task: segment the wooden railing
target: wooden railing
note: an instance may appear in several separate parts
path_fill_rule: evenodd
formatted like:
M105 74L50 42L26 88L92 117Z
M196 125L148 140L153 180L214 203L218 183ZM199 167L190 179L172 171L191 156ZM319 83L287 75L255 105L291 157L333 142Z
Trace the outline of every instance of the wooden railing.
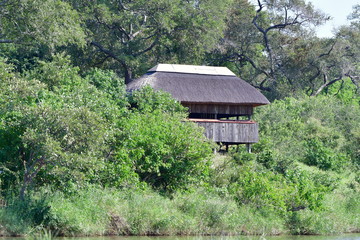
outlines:
M258 124L253 121L242 121L228 120L206 119L188 119L191 121L195 122L199 125L205 128L205 136L214 141L214 142L230 144L241 144L254 143L258 142L259 138L258 133Z

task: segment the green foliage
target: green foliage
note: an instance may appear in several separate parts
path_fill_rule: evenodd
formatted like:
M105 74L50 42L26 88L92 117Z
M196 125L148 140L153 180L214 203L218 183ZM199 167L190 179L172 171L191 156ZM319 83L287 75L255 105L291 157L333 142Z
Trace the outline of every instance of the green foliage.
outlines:
M50 48L58 46L74 44L85 45L85 39L84 31L80 24L79 14L67 3L63 1L48 0L40 1L33 0L25 1L19 1L11 0L1 5L0 13L2 25L0 31L2 40L6 40L20 44L43 44Z
M48 219L46 223L46 227L59 231L58 235L65 235L69 236L74 235L104 235L106 231L106 228L109 222L108 213L104 208L109 206L104 206L102 202L104 200L100 191L95 189L94 187L88 186L88 189L75 196L65 198L63 194L59 193L55 195L50 203L51 208L48 215Z
M324 94L327 95L333 95L337 98L342 102L347 104L358 105L360 104L360 97L357 91L357 87L351 82L351 80L352 79L346 78L331 85L327 88Z
M175 234L182 229L189 231L190 224L196 224L196 221L186 222L191 219L185 219L184 223L182 223L183 215L176 208L170 199L164 197L148 191L137 193L136 192L130 193L131 195L126 196L126 207L129 209L122 216L127 227L128 228L123 230L135 235L171 235Z
M9 197L7 200L7 207L3 207L0 211L0 223L5 229L8 235L13 235L26 234L38 227L46 223L47 217L50 209L49 204L48 198L44 195L40 197L38 196L33 198L29 196L21 200L16 197Z
M51 229L50 231L58 234L67 236L112 234L121 235L178 235L217 234L274 235L287 233L300 234L323 234L349 232L359 230L359 193L355 193L345 186L341 191L325 194L323 210L301 209L282 215L270 208L260 208L252 206L252 204L240 205L230 197L219 196L216 192L211 192L207 189L200 189L190 192L174 194L171 199L149 190L128 190L104 189L96 185L89 185L71 196L58 192L45 193L44 189L26 199L23 210L20 203L9 202L9 207L0 209L0 222L8 235L12 231L25 234L39 228L34 223L39 220L43 223L40 229ZM310 189L309 182L305 182L298 188ZM293 173L299 176L299 180L304 178L303 174L297 174L303 170L298 169ZM20 210L26 214L17 214Z
M287 167L289 167L289 162L284 159L282 159L280 154L278 153L277 153L276 149L272 148L270 143L270 139L264 136L258 143L254 145L252 149L253 155L254 160L261 164L268 169L273 170L274 170L281 173L284 172Z
M50 230L44 229L42 229L38 231L30 234L27 238L31 240L51 240L55 238L58 235Z
M241 205L249 205L259 209L270 209L276 214L282 216L297 217L301 215L293 212L309 212L309 216L326 211L325 197L340 187L339 181L344 178L344 172L357 172L358 155L353 153L358 152L357 138L355 133L359 123L360 109L355 105L345 104L332 97L318 97L314 98L296 99L292 98L276 101L268 106L260 108L255 117L259 122L261 129L261 141L253 146L251 154L240 148L228 158L215 164L210 185L217 192L223 196L232 197ZM356 191L357 187L356 179L345 183L347 187Z
M121 108L125 107L126 102L125 97L125 85L123 79L120 79L116 74L116 73L109 70L102 70L97 68L93 68L86 73L86 80L93 85L98 89L110 95L113 101L115 101Z
M89 182L98 182L107 186L128 187L140 187L147 183L160 190L170 192L188 188L192 184L202 184L208 175L209 161L212 146L204 137L202 131L192 123L184 121L186 116L184 108L167 94L146 88L126 98L122 81L111 72L97 69L87 72L85 79L79 75L79 69L72 66L69 58L63 54L55 54L51 62L40 61L37 68L28 72L22 77L13 73L11 65L3 63L1 72L3 76L0 110L1 124L0 148L1 166L4 172L1 177L2 188L7 189L20 187L20 194L23 198L28 186L50 185L55 189L60 189L67 193L71 194ZM131 109L125 108L132 105Z
M322 175L315 170L303 168L300 166L298 166L288 170L287 169L286 176L287 183L291 186L291 190L287 198L288 210L295 212L304 209L309 209L315 211L321 211L323 208L323 199L325 194L331 191L335 179L331 179L331 177ZM321 177L328 177L322 180Z
M119 68L128 83L133 78L159 62L179 62L200 63L205 52L213 47L221 36L224 28L224 19L223 14L226 10L230 1L216 1L212 0L200 1L163 0L115 1L96 1L89 5L87 1L79 1L69 1L81 16L85 23L84 28L88 34L88 40L91 46L85 51L81 52L83 59L89 63L119 71ZM94 54L94 50L101 53Z
M309 210L304 210L292 213L288 220L287 224L292 234L338 234L346 232L352 232L359 227L359 211L360 207L358 199L359 199L359 192L355 193L348 192L348 190L344 192L340 191L326 195L324 201L324 211L316 212Z
M150 86L146 86L140 90L135 91L128 95L128 101L130 104L131 108L134 112L145 113L151 113L156 110L159 110L163 112L172 113L178 113L183 114L185 119L186 108L183 107L179 102L172 98L170 94L162 91L154 91Z
M203 135L202 130L196 127L193 123L185 122L182 114L169 113L165 113L160 110L156 110L151 113L133 113L121 123L120 127L122 131L118 140L121 144L117 150L117 158L121 162L128 162L139 176L141 180L148 183L155 188L169 192L185 188L190 184L201 183L208 176L209 161L209 157L212 151L211 145Z
M275 102L268 106L260 108L255 117L259 122L261 129L261 141L253 147L253 159L267 170L262 170L258 167L250 172L242 175L257 179L252 183L261 182L260 186L266 189L254 186L250 188L258 198L272 190L266 188L267 184L271 186L277 186L272 182L275 178L265 171L272 171L273 174L286 183L286 187L277 187L283 190L284 197L277 200L283 203L287 210L297 212L307 208L312 213L324 211L324 196L339 187L339 179L344 177L340 174L345 171L356 171L357 161L357 138L355 133L359 123L360 109L355 105L345 104L333 97L317 97L300 99L290 98ZM237 163L245 166L249 165L247 161L238 161L237 157L245 154L240 152L235 154L234 158ZM230 178L235 182L240 178ZM273 193L281 195L281 190ZM238 189L243 190L245 184ZM259 170L264 172L259 176ZM266 199L272 199L270 194Z
M32 79L36 79L42 82L47 85L48 89L52 91L57 90L62 87L69 87L73 88L81 83L81 79L78 74L79 70L77 67L73 67L70 60L69 56L65 56L64 54L55 54L51 62L49 61L39 61L39 66L28 74L27 78Z
M208 193L201 190L191 193L176 194L170 199L148 190L138 191L103 189L96 186L88 186L88 189L80 190L75 196L65 196L61 193L55 191L48 197L43 190L31 196L33 204L31 214L17 215L16 205L0 210L0 224L5 227L6 234L10 234L12 229L17 233L27 234L31 231L41 232L45 229L49 232L67 236L102 235L106 234L113 235L198 235L206 233L217 235L224 234L278 234L284 232L284 223L276 216L265 211L258 213L255 209L248 207L239 207L234 200L221 198L215 194ZM35 226L33 220L36 212L42 219L46 219L41 226ZM18 231L14 227L23 224L23 232ZM14 221L6 221L11 216L18 216ZM46 199L46 204L42 205L42 199ZM35 211L35 209L46 209L46 211Z
M234 0L227 14L224 38L208 56L207 60L210 65L216 65L227 66L241 77L260 89L272 100L286 97L313 96L326 92L328 88L333 88L332 92L336 91L343 87L343 93L338 94L350 100L348 93L358 95L355 90L359 88L358 76L359 72L358 62L360 58L359 45L360 41L358 14L354 8L354 22L349 26L344 26L338 29L334 38L316 38L316 28L329 20L329 16L314 8L312 4L303 0L291 1L280 1L264 0L251 2L244 0ZM345 79L348 84L343 84Z
M336 153L332 148L326 147L325 147L323 143L317 139L309 139L305 144L306 153L304 162L309 165L312 166L316 166L323 170L341 170L343 167L345 162L349 161L343 153Z
M147 86L146 88L134 92L128 96L128 102L130 106L130 110L125 114L123 118L118 119L118 123L117 127L119 130L116 136L116 146L113 157L109 158L103 173L103 182L106 186L127 187L142 186L147 183L157 189L168 193L187 188L192 184L201 184L208 175L209 164L209 158L212 146L209 142L203 135L202 130L198 128L193 124L185 121L185 109L168 94L161 92L156 92Z
M356 162L358 150L356 150L358 141L357 134L359 127L359 122L360 110L358 106L345 104L333 97L327 97L319 96L315 98L308 98L300 99L288 98L281 101L276 101L268 106L259 108L255 117L258 121L261 129L260 134L266 138L266 146L277 154L282 153L277 158L279 163L285 159L293 162L297 160L308 164L317 166L323 169L329 169L338 171ZM263 140L259 144L264 144ZM257 147L254 146L255 151Z
M268 208L275 209L279 212L285 212L286 210L285 200L286 192L287 191L284 179L279 175L273 174L272 172L260 169L256 169L253 162L249 162L249 163L242 165L242 167L238 169L239 172L237 176L233 176L232 181L229 186L229 193L234 196L234 197L239 204L250 204L258 208Z
M310 173L300 169L288 170L285 176L281 174L276 173L263 169L250 162L237 169L238 173L232 175L229 180L228 190L230 195L234 197L240 204L253 206L259 209L271 209L276 214L287 215L288 212L296 211L307 208L317 210L321 210L322 204L322 196L330 190L328 188L317 182L317 179L311 177Z
M8 177L10 172L16 172L16 175L22 178L21 196L36 177L38 184L54 184L59 187L69 181L74 181L80 185L84 181L94 180L103 158L107 154L109 147L105 144L111 139L113 129L110 124L105 118L109 118L109 114L115 115L117 109L108 96L96 90L94 86L87 84L77 73L77 69L70 66L66 57L57 56L53 63L43 63L39 70L33 71L24 79L11 72L11 68L2 71L5 77L1 84L2 94L1 92L0 117L2 121L1 128L2 133L0 137L1 161L2 166L8 170L4 177ZM20 183L12 176L1 182L8 186ZM39 78L42 82L36 81L35 77Z

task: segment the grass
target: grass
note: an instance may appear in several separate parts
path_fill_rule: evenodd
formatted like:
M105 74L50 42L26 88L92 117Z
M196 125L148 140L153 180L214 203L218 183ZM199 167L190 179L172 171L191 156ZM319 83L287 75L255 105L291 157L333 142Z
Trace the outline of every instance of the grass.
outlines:
M247 234L272 234L284 231L283 227L277 221L275 225L265 216L248 207L239 207L234 200L221 198L217 195L202 191L177 195L170 199L151 191L121 191L106 189L101 190L94 188L90 188L81 192L75 196L66 197L62 194L58 193L46 197L49 205L49 210L44 217L44 221L39 224L45 228L64 236L124 235L224 235ZM4 209L0 219L1 225L5 226L7 235L11 235L16 232L22 235L28 234L36 228L29 215L25 220L12 208ZM26 224L14 224L18 222L27 222ZM41 197L40 193L35 197ZM32 205L28 203L29 208Z
M324 207L323 211L312 211L307 209L296 212L289 216L288 227L292 234L324 235L333 234L351 233L360 232L360 192L355 193L348 191L344 190L337 190L331 194L327 194L324 201Z
M286 216L280 215L273 211L262 209L258 209L250 205L244 205L240 206L233 200L208 191L200 190L190 193L177 194L171 199L162 196L152 191L124 191L109 189L89 188L72 196L65 196L60 193L50 194L38 193L33 195L32 201L22 202L23 208L29 208L26 214L20 214L19 203L13 203L8 207L0 210L0 223L2 235L28 235L37 239L51 239L53 234L67 236L134 235L225 235L256 235L301 234L331 234L347 232L355 232L360 230L360 214L359 195L342 192L326 196L324 211L316 212L307 209L295 212ZM46 214L41 217L34 217L40 213ZM44 212L44 208L49 210Z

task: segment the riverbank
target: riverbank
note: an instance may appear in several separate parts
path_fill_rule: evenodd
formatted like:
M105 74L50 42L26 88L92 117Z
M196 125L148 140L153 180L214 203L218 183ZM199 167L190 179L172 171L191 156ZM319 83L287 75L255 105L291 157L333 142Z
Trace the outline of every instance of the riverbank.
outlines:
M126 114L107 126L103 126L103 141L88 131L90 118L83 122L74 124L75 139L63 134L69 129L55 115L61 111L56 110L47 124L60 124L48 131L41 132L46 142L42 142L32 135L41 130L43 114L36 116L39 126L26 132L21 128L22 124L15 116L22 116L22 121L28 121L27 114L34 113L31 109L22 115L15 111L5 119L10 122L3 129L0 154L3 164L0 176L1 198L6 200L6 206L0 209L0 234L7 236L26 236L37 232L48 231L63 236L144 235L279 235L283 234L304 235L316 234L323 235L360 232L360 151L360 105L344 103L332 97L325 97L279 100L257 112L255 117L261 126L261 141L253 145L251 154L243 147L230 147L228 153L212 155L214 145L205 140L201 130L194 125L181 123L185 114L168 113L169 109L176 109L180 107L163 95L148 90L127 100L129 106L138 106L137 109L126 109ZM26 167L21 161L37 151L39 141L44 154L49 157L46 166L42 166L39 158L33 158ZM99 129L99 121L92 122L93 129ZM29 146L29 152L17 151ZM59 134L50 138L49 133ZM107 130L115 130L109 136ZM34 126L30 120L29 130ZM72 152L63 152L70 147ZM58 156L60 162L54 163Z
M269 209L258 209L250 204L239 206L235 201L217 194L203 191L175 195L170 199L148 190L144 191L122 191L107 189L99 189L93 187L66 198L62 193L50 193L44 189L23 202L14 202L6 208L0 209L0 232L2 236L23 236L46 230L61 236L145 235L157 236L174 235L264 235L303 234L337 234L355 232L360 232L359 196L332 195L326 196L324 209L318 212L307 209L300 210L283 215Z

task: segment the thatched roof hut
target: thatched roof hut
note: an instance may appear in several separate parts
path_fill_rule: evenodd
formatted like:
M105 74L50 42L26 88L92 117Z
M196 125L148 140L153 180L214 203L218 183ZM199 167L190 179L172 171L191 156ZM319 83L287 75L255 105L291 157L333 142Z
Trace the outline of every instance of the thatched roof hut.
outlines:
M217 142L221 142L227 144L253 143L258 141L258 127L256 122L250 120L254 107L261 105L270 104L264 95L248 83L239 78L226 67L195 66L191 65L159 64L152 68L143 76L133 81L127 85L127 91L133 91L148 85L157 90L162 90L169 93L183 105L189 108L190 118L205 128L205 135ZM237 120L230 120L224 121L218 119L223 118L228 118L237 116ZM247 121L239 121L239 116L248 116Z
M138 89L146 85L150 85L153 89L167 91L176 99L182 103L220 104L243 105L260 106L258 105L270 104L264 95L248 83L240 79L226 67L195 66L190 65L160 64L150 69L145 75L128 84L127 89L131 91Z

